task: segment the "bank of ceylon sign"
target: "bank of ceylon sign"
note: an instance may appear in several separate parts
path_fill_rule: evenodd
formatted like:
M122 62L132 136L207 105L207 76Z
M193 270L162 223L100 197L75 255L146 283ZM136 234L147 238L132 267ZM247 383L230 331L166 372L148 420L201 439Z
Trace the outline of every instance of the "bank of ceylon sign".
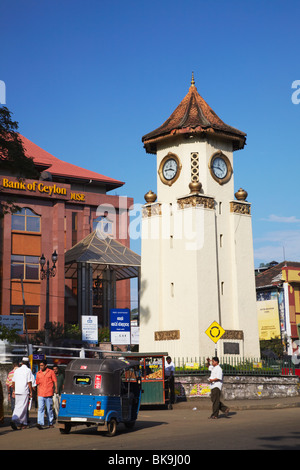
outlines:
M31 182L23 181L14 181L7 178L3 178L2 183L2 187L7 189L23 191L37 192L49 196L57 195L64 196L68 196L67 192L67 188L54 184L49 184L45 182L35 181L29 181ZM85 202L85 194L81 193L71 192L70 195L70 199L73 200Z

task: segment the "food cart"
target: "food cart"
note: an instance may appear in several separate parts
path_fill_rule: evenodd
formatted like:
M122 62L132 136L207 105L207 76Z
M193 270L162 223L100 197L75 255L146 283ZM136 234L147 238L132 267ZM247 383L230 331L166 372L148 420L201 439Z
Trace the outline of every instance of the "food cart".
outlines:
M125 358L139 360L140 364L140 370L142 382L142 389L143 391L141 401L141 405L166 405L169 403L168 388L165 378L165 361L168 354L167 352L153 352L145 353L139 352L141 353L126 353Z

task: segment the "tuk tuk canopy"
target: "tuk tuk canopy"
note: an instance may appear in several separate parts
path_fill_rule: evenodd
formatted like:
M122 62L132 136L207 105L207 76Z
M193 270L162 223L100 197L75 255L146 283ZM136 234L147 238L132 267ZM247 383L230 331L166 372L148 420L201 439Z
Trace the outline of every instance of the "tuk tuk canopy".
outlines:
M121 384L123 372L132 368L139 368L139 361L135 361L124 359L105 358L103 359L82 359L84 358L71 361L66 368L65 373L64 393L87 394L114 396L121 394Z

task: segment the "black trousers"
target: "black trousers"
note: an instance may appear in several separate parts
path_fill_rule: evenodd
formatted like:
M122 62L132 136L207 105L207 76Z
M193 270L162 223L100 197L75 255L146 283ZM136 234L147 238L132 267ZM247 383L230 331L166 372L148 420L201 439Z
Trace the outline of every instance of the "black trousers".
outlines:
M218 387L214 387L216 388L211 389L212 412L212 415L210 416L217 417L218 417L219 411L225 412L226 411L228 407L223 404L220 400L221 396L221 391Z
M175 402L175 385L174 376L170 377L169 376L165 382L165 388L168 392L169 402L170 404L174 404Z

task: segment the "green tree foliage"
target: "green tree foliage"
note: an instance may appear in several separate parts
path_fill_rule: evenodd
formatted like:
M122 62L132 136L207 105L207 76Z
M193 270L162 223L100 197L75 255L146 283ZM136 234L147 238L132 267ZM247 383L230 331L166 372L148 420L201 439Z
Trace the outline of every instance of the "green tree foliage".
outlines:
M12 120L12 114L7 107L3 106L0 109L0 159L1 167L7 169L12 174L20 179L25 178L35 179L39 177L39 173L34 164L33 159L26 156L23 144L18 132L18 122ZM10 202L2 201L2 204L0 213L0 217L9 212L12 213L18 211L20 208L16 205L14 201Z
M276 337L278 338L273 338L269 340L261 340L260 343L261 354L264 356L271 357L272 353L279 357L280 359L283 355L284 350L284 346L281 339L281 338Z
M8 328L4 325L0 324L0 340L6 340L10 342L11 343L17 343L21 341L20 335L18 333L16 329L12 329Z
M49 337L50 344L54 346L60 346L63 340L67 339L75 341L81 341L82 337L82 332L80 326L75 324L67 324L63 325L58 322L50 322ZM43 329L35 333L31 341L35 344L45 344L45 330ZM98 333L98 341L101 342L109 341L110 335L109 328L99 328Z

